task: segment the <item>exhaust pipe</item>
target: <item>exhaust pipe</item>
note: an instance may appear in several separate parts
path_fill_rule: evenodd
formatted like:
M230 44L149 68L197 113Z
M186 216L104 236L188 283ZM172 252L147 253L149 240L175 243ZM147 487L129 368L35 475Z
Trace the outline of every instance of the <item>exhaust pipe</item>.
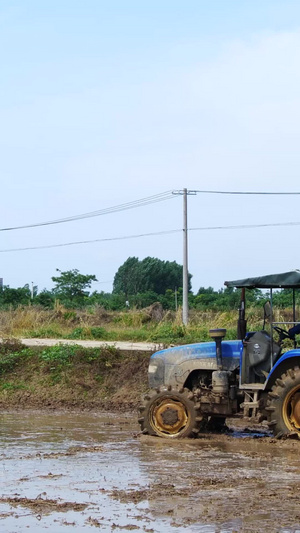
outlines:
M224 338L226 334L226 329L213 329L209 330L210 337L214 340L215 340L216 346L216 355L218 370L223 370L222 357L222 341Z

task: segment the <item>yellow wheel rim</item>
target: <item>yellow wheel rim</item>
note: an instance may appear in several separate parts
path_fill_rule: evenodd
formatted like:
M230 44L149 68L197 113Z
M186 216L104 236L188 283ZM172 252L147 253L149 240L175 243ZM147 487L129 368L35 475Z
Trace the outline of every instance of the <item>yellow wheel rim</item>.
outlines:
M171 398L166 398L154 404L151 411L150 416L151 425L156 432L161 434L173 436L181 432L187 425L190 419L188 411L183 403L175 398L169 397Z
M300 432L300 388L298 384L288 393L284 400L283 405L283 419L285 424L289 430L294 431Z

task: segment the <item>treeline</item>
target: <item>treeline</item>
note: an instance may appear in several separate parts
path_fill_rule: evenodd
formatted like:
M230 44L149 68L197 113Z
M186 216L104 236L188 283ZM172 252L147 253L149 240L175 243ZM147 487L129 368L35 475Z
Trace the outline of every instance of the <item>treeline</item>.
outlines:
M35 287L31 292L29 285L19 288L12 288L5 286L0 289L0 308L5 309L12 307L31 305L41 306L45 308L54 308L58 301L65 307L70 309L91 307L97 305L107 310L122 310L130 308L136 308L141 309L147 307L156 302L160 302L165 310L175 310L182 306L182 286L177 290L167 289L163 295L150 290L133 294L126 294L122 292L115 292L109 293L84 290L76 284L75 278L75 286L56 285L55 289L49 290L45 289L38 293ZM240 300L240 290L228 288L215 290L211 287L206 288L201 287L196 294L189 292L189 307L202 311L213 310L224 311L238 309ZM248 307L262 306L265 301L269 298L269 294L258 289L246 290L246 299ZM273 301L276 306L283 308L290 307L292 303L292 290L273 292ZM73 275L76 277L76 271L72 271ZM300 303L299 298L296 303Z
M65 308L83 308L97 305L109 310L122 310L128 308L145 308L156 302L160 302L165 310L175 310L182 306L182 266L175 262L163 261L157 258L147 257L141 261L135 257L129 257L119 268L114 278L112 293L90 291L93 282L98 282L95 274L82 274L76 269L62 272L57 268L57 275L51 278L54 285L52 290L44 289L39 293L36 286L30 289L29 285L19 288L12 288L5 286L0 289L0 308L15 307L22 305L36 305L48 308L53 308L58 300ZM240 300L240 290L229 288L215 290L211 287L205 288L201 286L196 294L191 292L191 273L188 277L189 296L189 307L199 310L213 310L224 311L238 308ZM258 289L247 290L247 306L256 306L261 305L269 298L269 294ZM275 305L283 308L292 306L292 290L274 292L273 299Z

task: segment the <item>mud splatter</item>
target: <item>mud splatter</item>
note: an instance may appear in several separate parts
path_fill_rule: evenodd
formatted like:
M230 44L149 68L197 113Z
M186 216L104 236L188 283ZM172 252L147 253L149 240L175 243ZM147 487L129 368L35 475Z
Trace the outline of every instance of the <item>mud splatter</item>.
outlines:
M36 513L41 514L48 514L54 512L66 512L70 510L77 511L83 511L87 506L87 504L81 504L73 502L61 502L57 500L47 499L41 498L39 497L34 499L18 497L0 497L0 503L6 503L14 507L20 506L25 507L32 510Z

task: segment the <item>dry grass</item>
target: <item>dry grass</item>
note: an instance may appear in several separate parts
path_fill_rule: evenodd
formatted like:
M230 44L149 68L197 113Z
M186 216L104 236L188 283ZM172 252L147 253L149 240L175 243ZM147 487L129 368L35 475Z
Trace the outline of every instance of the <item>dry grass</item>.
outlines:
M22 308L18 308L0 312L0 332L1 336L22 336L23 333L34 328L44 327L54 323L55 317L55 313L53 310L52 312L33 307L26 307Z
M58 303L53 310L31 306L8 310L0 311L0 337L11 337L78 338L100 338L106 340L156 341L173 343L196 342L209 339L208 332L211 328L223 327L228 330L227 338L235 338L238 315L237 311L220 312L214 311L201 311L191 310L189 324L185 329L181 323L181 309L176 312L166 311L159 322L152 320L146 310L131 310L119 312L107 311L98 306L81 310L72 310L66 309ZM254 330L261 329L263 324L262 309L253 308L247 310L248 322L248 330ZM274 311L276 321L292 320L292 313L290 309Z

